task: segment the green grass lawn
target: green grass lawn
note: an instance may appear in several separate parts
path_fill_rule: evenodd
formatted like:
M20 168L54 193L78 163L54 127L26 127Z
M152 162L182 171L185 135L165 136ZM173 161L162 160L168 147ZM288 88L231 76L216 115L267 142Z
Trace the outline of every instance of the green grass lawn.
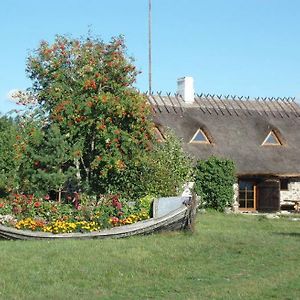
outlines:
M294 299L300 299L300 221L293 221L287 218L271 220L256 216L244 215L225 215L216 213L198 214L195 234L179 232L167 233L117 240L53 241L0 241L1 252L0 291L0 299Z

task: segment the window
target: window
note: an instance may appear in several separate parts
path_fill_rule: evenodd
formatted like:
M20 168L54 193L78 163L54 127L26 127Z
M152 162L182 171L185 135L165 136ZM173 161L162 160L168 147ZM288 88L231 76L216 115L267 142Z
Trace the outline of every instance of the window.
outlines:
M288 190L288 188L289 180L287 179L281 179L280 182L280 190Z
M190 141L190 143L199 143L210 144L210 142L205 133L200 129L198 129L196 133L194 135Z
M282 145L282 143L281 143L279 138L278 137L275 133L274 131L270 131L270 133L268 134L266 138L262 144L262 146L268 145L275 146Z
M239 209L242 210L255 210L256 208L256 186L255 182L249 181L239 181Z

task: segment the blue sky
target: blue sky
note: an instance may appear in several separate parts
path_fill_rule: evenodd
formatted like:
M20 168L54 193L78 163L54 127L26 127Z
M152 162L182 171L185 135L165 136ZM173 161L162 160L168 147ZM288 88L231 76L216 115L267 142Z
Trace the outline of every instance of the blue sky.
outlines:
M197 93L226 94L255 97L290 96L300 97L300 0L152 0L152 51L153 91L176 92L176 79L183 76L193 76L195 81L195 89ZM32 83L27 79L25 71L26 58L31 51L36 48L41 40L53 41L55 34L66 34L78 37L86 34L89 29L105 41L109 41L111 37L121 34L125 36L129 56L133 56L137 66L142 72L137 81L137 87L142 91L148 91L148 0L53 0L49 1L33 0L0 0L0 28L1 44L0 67L0 112L5 113L14 106L6 96L11 89L25 89Z

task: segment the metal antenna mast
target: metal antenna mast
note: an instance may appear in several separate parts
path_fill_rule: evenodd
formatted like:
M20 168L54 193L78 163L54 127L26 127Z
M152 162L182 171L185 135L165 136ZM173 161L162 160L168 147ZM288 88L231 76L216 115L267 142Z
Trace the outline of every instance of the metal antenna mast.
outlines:
M152 92L152 61L151 48L152 44L151 37L151 0L148 1L149 5L149 8L148 23L149 36L148 37L148 42L149 50L148 48L149 54L149 94L153 93Z

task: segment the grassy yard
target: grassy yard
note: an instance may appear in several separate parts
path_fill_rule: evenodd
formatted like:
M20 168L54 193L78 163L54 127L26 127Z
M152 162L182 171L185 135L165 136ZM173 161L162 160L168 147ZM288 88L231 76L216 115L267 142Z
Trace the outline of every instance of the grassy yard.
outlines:
M54 241L33 241L28 242L14 241L0 241L1 250L0 299L294 299L300 299L300 221L294 221L287 218L270 220L259 216L225 215L216 213L198 214L195 234L174 232L141 237L136 237L120 240Z

